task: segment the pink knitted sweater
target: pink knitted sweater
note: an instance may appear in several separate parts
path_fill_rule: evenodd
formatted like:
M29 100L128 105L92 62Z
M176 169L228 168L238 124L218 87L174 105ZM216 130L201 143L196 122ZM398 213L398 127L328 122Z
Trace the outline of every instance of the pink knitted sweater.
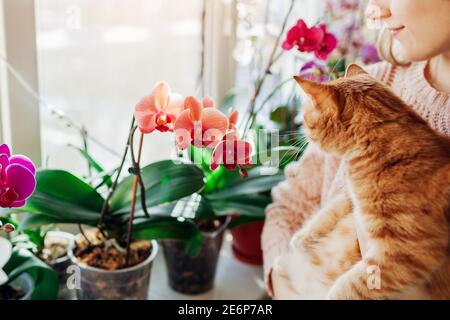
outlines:
M339 158L325 155L317 149L314 145L310 145L305 152L299 162L291 163L285 170L286 180L272 190L273 203L266 210L266 220L262 236L262 244L264 255L264 271L268 291L272 296L272 289L269 277L274 260L286 250L291 237L301 226L305 219L326 203L339 189L345 186L343 163ZM436 130L450 136L450 94L439 92L430 85L425 76L426 62L414 63L408 67L393 66L386 62L381 62L366 69L371 75L390 86L392 90L419 113Z

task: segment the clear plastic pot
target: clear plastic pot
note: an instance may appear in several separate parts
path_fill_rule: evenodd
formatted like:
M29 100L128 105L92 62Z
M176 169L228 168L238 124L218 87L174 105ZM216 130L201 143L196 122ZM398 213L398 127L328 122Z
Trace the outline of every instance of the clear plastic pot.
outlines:
M1 288L0 293L0 300L30 300L32 294L34 290L34 282L31 276L27 273L23 273L16 278L8 284Z
M68 277L67 269L72 263L70 258L67 253L65 256L62 256L52 261L43 260L58 273L60 283L65 285ZM74 239L74 235L66 232L58 231L49 231L46 236L45 242L53 240L59 241L58 240L64 241L68 243L68 247L72 243Z
M72 263L67 251L65 255L50 261L46 259L43 259L44 262L57 272L59 281L59 286L58 299L68 300L74 298L74 293L68 289L67 285L67 281L70 274L67 272L68 268ZM61 242L69 244L67 248L68 250L71 243L72 243L75 237L73 234L67 232L57 231L49 231L47 234L45 240L47 246L50 241Z
M79 263L77 259L73 254L74 242L69 251L69 255L73 263L79 267L80 282L79 280L80 287L76 289L77 298L80 300L147 300L150 281L150 275L152 263L156 256L158 249L158 245L156 241L151 241L152 245L152 251L150 255L146 260L139 264L129 268L111 271L106 270L93 267Z
M187 256L184 242L177 240L166 240L160 241L162 245L168 273L169 284L172 289L178 292L186 294L198 294L206 292L213 288L218 261L222 245L224 233L231 218L228 217L222 221L221 227L211 232L202 232L203 240L201 251L197 256Z

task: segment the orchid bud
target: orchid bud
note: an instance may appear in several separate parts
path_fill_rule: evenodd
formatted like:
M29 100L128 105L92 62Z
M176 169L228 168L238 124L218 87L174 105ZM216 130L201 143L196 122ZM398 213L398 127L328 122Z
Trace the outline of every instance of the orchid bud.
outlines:
M7 223L3 226L3 230L7 233L10 233L14 231L15 229L14 225L10 224L11 223Z

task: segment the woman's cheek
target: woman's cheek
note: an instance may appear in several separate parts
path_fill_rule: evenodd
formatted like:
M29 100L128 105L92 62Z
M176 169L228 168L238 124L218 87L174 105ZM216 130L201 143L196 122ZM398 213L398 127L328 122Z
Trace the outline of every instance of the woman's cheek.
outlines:
M437 10L433 3L437 0L430 0L426 1L420 0L392 0L391 5L391 11L392 15L390 23L394 26L398 26L402 25L407 28L398 34L395 38L399 45L400 55L408 61L419 61L428 59L435 54L438 46L439 40L435 31L440 28L433 19L436 15L433 11Z

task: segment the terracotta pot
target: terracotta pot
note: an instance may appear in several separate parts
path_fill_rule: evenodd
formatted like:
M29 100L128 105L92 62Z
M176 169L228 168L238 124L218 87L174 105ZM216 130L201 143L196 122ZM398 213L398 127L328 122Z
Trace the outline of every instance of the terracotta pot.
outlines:
M262 265L263 261L262 251L261 246L261 237L264 221L258 221L250 223L230 229L230 231L233 237L232 246L233 253L236 258L240 261L248 264L257 265Z

